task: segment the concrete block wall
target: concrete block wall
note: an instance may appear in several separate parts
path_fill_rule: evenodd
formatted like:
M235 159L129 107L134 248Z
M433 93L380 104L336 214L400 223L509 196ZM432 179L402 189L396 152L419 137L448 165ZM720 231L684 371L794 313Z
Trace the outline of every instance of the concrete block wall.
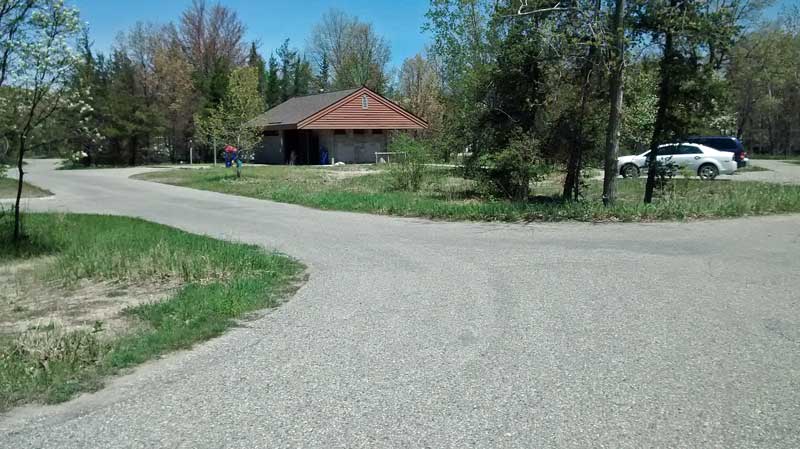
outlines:
M365 130L363 134L356 134L351 130L347 130L345 134L336 134L332 131L325 131L331 135L327 137L327 141L333 141L331 146L326 145L335 161L339 161L347 163L374 163L375 159L375 152L386 152L386 133L374 134L369 130ZM324 142L321 136L320 143Z

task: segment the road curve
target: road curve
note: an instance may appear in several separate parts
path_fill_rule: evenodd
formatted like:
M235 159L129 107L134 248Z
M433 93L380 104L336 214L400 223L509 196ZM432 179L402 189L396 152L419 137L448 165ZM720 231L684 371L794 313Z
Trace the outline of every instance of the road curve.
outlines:
M28 208L137 216L198 233L255 243L286 252L309 265L310 280L287 304L192 350L170 355L111 381L105 389L57 406L22 408L0 418L0 448L87 448L458 447L726 447L800 448L800 224L800 215L688 223L638 224L529 224L446 223L317 210L127 179L135 170L53 171L50 161L31 161L29 181L55 193L52 199L26 201Z

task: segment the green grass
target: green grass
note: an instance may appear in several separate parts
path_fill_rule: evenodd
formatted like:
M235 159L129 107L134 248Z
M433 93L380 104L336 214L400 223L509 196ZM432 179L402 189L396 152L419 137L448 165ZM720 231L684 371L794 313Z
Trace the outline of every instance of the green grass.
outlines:
M399 191L393 188L390 173L376 169L370 174L348 178L346 171L328 168L271 166L254 166L245 168L243 177L237 180L231 172L224 169L162 171L140 175L136 178L170 184L326 209L450 220L513 221L630 221L675 220L800 212L800 187L756 182L722 181L706 182L695 179L679 179L674 181L670 191L660 195L650 206L642 203L644 179L622 179L618 181L619 200L613 208L604 208L600 200L602 187L600 181L589 181L585 202L566 203L559 200L560 182L556 180L539 184L534 190L536 197L523 204L485 197L478 192L472 182L458 177L455 171L444 169L432 170L420 192ZM359 168L348 167L349 172Z
M18 185L17 180L9 178L0 178L0 199L9 199L16 198ZM35 198L49 196L53 194L48 191L29 184L27 182L23 182L23 190L22 194L24 198Z
M102 385L102 378L167 352L187 347L220 334L250 312L277 305L298 283L303 266L282 254L267 252L257 246L226 242L131 218L89 215L26 214L24 224L27 240L19 247L10 243L6 223L0 228L6 233L0 236L0 264L17 262L24 259L44 264L27 282L40 282L67 287L85 281L115 282L120 284L173 281L181 286L175 295L161 302L140 305L126 310L132 326L129 332L104 339L103 332L83 331L64 332L51 327L0 338L0 410L31 402L53 403L69 399L77 392L96 389Z

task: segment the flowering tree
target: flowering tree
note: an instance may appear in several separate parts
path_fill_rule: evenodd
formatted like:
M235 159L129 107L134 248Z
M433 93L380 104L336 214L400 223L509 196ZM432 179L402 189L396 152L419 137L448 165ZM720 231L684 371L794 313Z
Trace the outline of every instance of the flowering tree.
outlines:
M17 120L12 125L11 131L17 150L18 189L14 209L15 213L14 242L20 242L20 203L24 176L23 158L30 145L29 139L36 130L41 128L56 112L65 108L80 108L84 106L65 81L78 62L78 54L69 43L79 35L81 28L78 10L64 6L63 0L37 0L25 2L24 15L17 17L18 25L10 41L5 43L5 69L10 92L9 98Z

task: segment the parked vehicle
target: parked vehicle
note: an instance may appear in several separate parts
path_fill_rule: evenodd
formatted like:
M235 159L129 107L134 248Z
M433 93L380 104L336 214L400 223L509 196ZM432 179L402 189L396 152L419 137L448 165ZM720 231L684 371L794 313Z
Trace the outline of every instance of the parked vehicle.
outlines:
M720 174L733 174L738 167L733 153L720 151L702 144L683 143L679 144L666 144L658 147L657 160L663 163L668 161L672 162L682 169L688 169L697 174L701 179L712 180ZM639 176L641 171L646 168L649 151L638 155L624 156L618 158L618 165L621 176L628 178Z
M738 167L745 167L749 161L743 145L740 140L734 137L714 136L696 136L687 138L687 142L705 145L720 151L735 153L734 159L737 163Z

